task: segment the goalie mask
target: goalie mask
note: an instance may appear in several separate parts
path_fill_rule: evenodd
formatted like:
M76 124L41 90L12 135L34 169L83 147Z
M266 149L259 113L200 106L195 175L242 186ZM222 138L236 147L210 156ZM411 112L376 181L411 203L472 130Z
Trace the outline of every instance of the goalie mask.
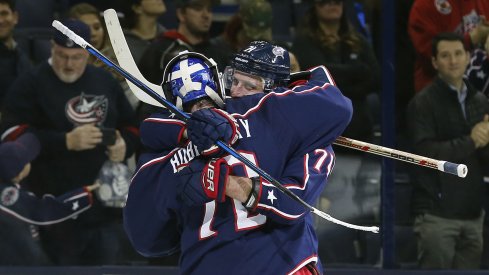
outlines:
M224 100L225 96L217 66L215 62L201 54L193 52L183 51L169 61L164 71L162 87L165 94L166 98L176 105L178 109L183 109L204 98L209 98L220 108L224 108Z
M231 66L227 67L224 72L223 79L224 85L226 89L230 89L232 85L234 77L233 76L235 71L262 78L264 83L264 91L269 92L273 87L280 86L286 86L288 81L290 78L290 60L288 51L282 47L270 43L265 41L252 41L249 45L234 56L231 62Z

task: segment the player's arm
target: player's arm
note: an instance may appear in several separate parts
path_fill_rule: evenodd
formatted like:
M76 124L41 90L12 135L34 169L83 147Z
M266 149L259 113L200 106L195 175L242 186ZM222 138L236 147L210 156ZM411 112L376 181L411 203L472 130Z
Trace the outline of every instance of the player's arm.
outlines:
M185 131L186 127L184 122L175 118L170 112L163 108L161 112L153 114L142 122L140 126L140 135L142 144L151 151L157 151L168 150L182 145L186 142Z
M147 257L166 256L174 253L179 250L179 243L180 237L175 213L171 204L176 196L173 183L177 181L174 177L174 173L170 169L169 161L173 154L144 154L140 157L144 162L137 171L131 182L129 189L127 201L123 211L123 220L126 233L131 243L138 253Z
M31 224L40 225L48 225L58 223L74 217L89 209L93 202L91 190L86 187L79 188L57 197L49 195L44 195L41 199L31 193L21 189L14 185L9 185L1 184L2 204L0 204L0 210L18 219Z
M311 74L310 80L304 85L297 86L292 90L281 93L267 95L262 102L262 109L266 120L273 121L279 128L284 129L297 141L297 148L290 149L301 155L311 151L317 148L321 148L330 144L341 134L350 122L353 110L350 100L344 96L338 88L334 85L334 81L329 73L324 66L319 66L310 70Z
M302 220L308 211L304 206L294 200L260 177L251 179L230 176L226 190L227 195L242 202L245 207L251 212L259 213L279 223L288 224L297 222ZM314 205L326 184L329 175L334 165L334 154L331 147L324 149L317 149L303 156L297 157L288 161L284 171L283 176L278 179L281 184L308 203Z

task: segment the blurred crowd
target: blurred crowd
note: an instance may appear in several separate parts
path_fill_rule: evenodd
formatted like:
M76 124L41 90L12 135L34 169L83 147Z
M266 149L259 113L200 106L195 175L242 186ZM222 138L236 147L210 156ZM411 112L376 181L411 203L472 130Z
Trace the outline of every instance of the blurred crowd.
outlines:
M489 0L397 0L395 34L381 34L381 0L118 0L94 1L58 0L0 0L0 159L0 237L3 247L0 257L0 265L178 265L178 256L148 259L137 254L129 243L123 229L121 210L135 164L142 149L139 138L139 124L159 108L137 100L123 77L50 26L54 18L61 21L111 60L117 61L104 20L103 11L110 8L116 11L133 58L144 77L152 83L161 84L165 65L180 51L187 50L201 53L217 62L220 71L224 70L232 56L253 41L262 39L289 49L292 73L324 64L343 94L352 100L354 111L352 119L343 136L380 145L380 132L382 35L396 35L395 79L396 117L396 148L433 158L467 164L470 174L465 180L423 168L396 164L396 228L399 266L408 268L461 269L489 269L489 219L485 218L489 169L489 59ZM335 168L316 206L341 220L369 225L380 225L381 160L367 153L335 146L336 161ZM345 229L317 220L320 257L324 264L380 264L380 237ZM73 197L86 199L75 203Z

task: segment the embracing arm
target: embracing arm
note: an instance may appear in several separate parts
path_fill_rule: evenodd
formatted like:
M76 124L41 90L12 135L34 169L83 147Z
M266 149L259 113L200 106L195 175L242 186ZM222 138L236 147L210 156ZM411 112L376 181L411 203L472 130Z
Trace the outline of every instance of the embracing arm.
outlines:
M275 123L284 123L278 127L285 129L289 129L290 133L298 143L296 150L296 155L302 155L315 149L324 147L332 143L344 130L350 122L353 111L351 101L341 93L341 91L335 86L334 81L328 71L323 65L310 70L311 76L308 82L304 85L297 86L291 90L280 93L271 93L265 96L263 100L264 109L268 118ZM275 108L266 108L268 103ZM277 117L281 117L278 121Z
M279 190L271 184L264 181L260 178L254 178L253 183L260 186L252 185L252 179L241 177L230 176L226 188L226 195L239 201L250 211L259 213L279 223L289 224L301 221L308 212L304 206ZM321 193L326 183L334 164L334 153L329 145L327 148L314 150L304 155L292 159L288 161L282 176L278 179L281 184L308 203L314 205ZM253 190L254 199L250 200L250 195Z
M174 117L171 112L165 109L161 109L161 112L153 114L142 122L140 126L140 136L142 144L152 151L159 151L171 149L184 144L186 140L185 132L186 128L184 122Z

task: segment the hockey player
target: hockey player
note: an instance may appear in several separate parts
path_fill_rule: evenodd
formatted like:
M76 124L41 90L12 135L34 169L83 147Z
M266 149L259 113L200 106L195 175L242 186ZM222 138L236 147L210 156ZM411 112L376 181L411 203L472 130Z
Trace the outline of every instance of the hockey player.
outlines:
M187 142L185 147L143 159L131 186L124 214L126 230L136 249L147 256L159 256L177 251L180 237L182 254L180 266L182 273L202 274L224 270L231 274L280 274L300 272L314 275L318 268L317 242L312 223L312 218L303 207L262 179L232 156L207 159L202 155L217 155L216 150L208 147L218 138L233 144L235 134L240 138L234 146L236 150L266 171L292 191L309 203L315 203L334 164L334 155L330 145L345 128L351 116L351 104L333 84L324 67L313 68L310 81L289 91L285 86L290 74L288 55L284 49L265 42L255 42L237 55L225 75L232 92L240 87L255 95L226 100L226 109L232 116L218 109L197 109L194 105L205 105L198 99L207 98L207 91L220 87L207 79L219 79L202 75L189 56L181 55L165 69L164 79L169 85L178 105L193 112L187 127L191 143ZM148 119L141 127L142 142L154 149L168 147L170 141L159 139L160 129L156 124L165 124L167 129L163 135L174 133L173 144L182 144L185 125L177 120L161 117ZM306 124L306 117L314 115L318 119ZM179 228L174 227L170 221L178 222ZM178 192L178 197L171 197L172 192ZM220 100L215 100L218 106L223 104ZM215 99L216 92L208 95ZM195 83L204 83L202 88Z

